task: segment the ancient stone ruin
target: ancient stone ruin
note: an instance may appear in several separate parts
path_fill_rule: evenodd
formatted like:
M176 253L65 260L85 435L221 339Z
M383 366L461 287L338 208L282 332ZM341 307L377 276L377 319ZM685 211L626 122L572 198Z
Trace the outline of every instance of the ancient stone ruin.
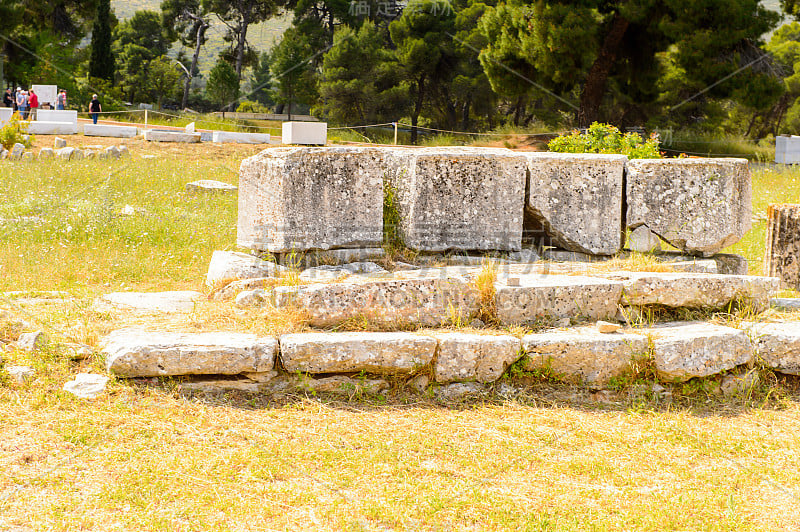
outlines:
M269 149L242 162L239 186L238 244L255 253L215 251L206 280L211 298L242 307L263 306L302 317L308 332L265 337L239 333L156 333L143 329L116 331L102 341L109 371L122 376L207 375L219 380L186 383L187 389L239 390L269 393L290 389L329 391L355 387L372 394L389 388L387 377L421 391L432 384L446 397L473 392L497 381L515 363L524 371L545 370L567 381L603 386L647 359L661 378L674 382L731 371L760 359L778 371L798 373L800 354L784 346L800 344L800 326L768 327L747 321L730 326L701 322L648 322L643 316L683 309L767 308L780 283L776 278L747 276L744 258L717 253L739 240L750 227L750 182L747 161L741 159L631 160L619 155L524 153L503 149L467 148L290 147ZM595 270L591 264L538 261L540 254L605 258L622 252L627 231L635 231L650 250L662 241L679 249L666 272ZM417 253L415 263L368 261L382 257L389 237ZM433 267L425 265L455 251L463 260ZM144 308L148 304L127 296L125 304ZM477 252L494 256L489 266ZM343 332L356 323L362 332ZM527 331L513 336L499 329Z

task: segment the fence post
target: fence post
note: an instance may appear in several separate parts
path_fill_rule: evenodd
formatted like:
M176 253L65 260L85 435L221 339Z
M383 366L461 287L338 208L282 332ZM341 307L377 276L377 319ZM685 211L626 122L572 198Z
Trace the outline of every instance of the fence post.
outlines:
M397 145L398 141L398 124L397 122L393 122L394 130L394 145Z
M148 126L148 111L149 110L145 109L145 116L144 125L144 129L147 130Z

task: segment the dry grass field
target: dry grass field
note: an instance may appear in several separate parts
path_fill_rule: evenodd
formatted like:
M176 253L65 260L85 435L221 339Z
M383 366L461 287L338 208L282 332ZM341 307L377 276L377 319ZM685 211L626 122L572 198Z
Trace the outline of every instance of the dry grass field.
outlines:
M235 248L236 199L228 196L198 197L184 193L185 182L211 178L237 184L238 162L260 148L234 145L158 145L126 140L133 157L116 161L0 163L0 293L0 341L10 342L23 330L46 330L51 345L33 354L9 350L1 355L7 364L28 364L36 370L35 379L19 385L0 369L0 531L57 530L247 530L459 531L494 530L736 530L800 530L800 391L797 380L758 368L762 383L742 395L722 397L717 379L695 380L654 393L652 376L643 373L605 390L563 384L546 375L516 373L484 397L452 405L412 393L398 380L385 396L347 397L294 393L275 398L237 393L211 396L186 394L179 379L111 380L105 393L94 400L80 400L60 389L78 371L104 372L99 355L74 360L68 344L78 341L96 348L98 337L120 326L146 324L160 329L249 331L274 334L304 326L296 319L268 309L237 309L212 301L199 302L193 312L178 317L142 317L98 310L91 305L99 294L115 291L200 290L212 251ZM763 253L766 204L797 200L800 171L766 168L754 172L754 230L732 250L746 255L757 273ZM108 145L109 139L70 137L70 146ZM43 293L55 290L68 292L69 298ZM50 137L39 137L36 145L51 145Z

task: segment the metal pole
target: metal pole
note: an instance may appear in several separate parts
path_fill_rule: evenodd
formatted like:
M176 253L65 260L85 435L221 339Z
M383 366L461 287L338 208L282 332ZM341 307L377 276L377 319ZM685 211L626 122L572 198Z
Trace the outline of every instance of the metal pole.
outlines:
M397 145L398 143L398 124L397 122L393 122L394 130L394 145Z
M144 129L147 130L148 126L148 111L149 110L145 109L145 116Z

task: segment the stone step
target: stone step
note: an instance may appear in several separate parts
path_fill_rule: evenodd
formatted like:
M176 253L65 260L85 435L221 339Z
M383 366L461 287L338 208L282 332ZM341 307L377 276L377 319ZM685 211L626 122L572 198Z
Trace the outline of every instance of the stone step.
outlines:
M278 343L274 338L257 336L253 334L221 332L189 333L157 332L138 329L121 329L110 334L101 341L101 350L106 359L106 370L123 377L136 377L205 374L233 375L248 372L270 372L274 367Z
M750 305L758 311L767 308L771 296L779 287L775 278L682 272L619 272L599 273L589 276L536 273L542 269L505 264L500 267L495 284L496 317L504 325L538 324L544 319L569 319L580 321L615 318L619 306L659 306L716 309L735 303ZM388 326L406 325L436 327L471 319L479 308L481 297L474 282L482 270L474 267L450 267L370 275L353 275L340 282L274 288L273 303L277 308L294 308L307 312L311 325L319 327L335 326L354 319L366 319L375 325Z
M303 374L320 379L336 375L369 374L383 376L416 376L428 383L428 375L438 384L464 382L493 383L524 355L520 368L526 371L546 371L564 381L601 386L648 366L665 382L681 382L693 378L717 375L757 361L776 372L800 375L800 322L768 323L743 322L738 328L703 322L672 322L641 328L624 328L614 333L601 333L596 327L578 327L547 330L519 337L506 334L444 331L379 333L375 332L318 332L287 334L277 339L238 333L173 333L128 329L117 330L100 342L108 371L122 377L142 377L176 375L241 375L256 383L272 382L281 367L290 375ZM258 391L258 386L242 385L241 390Z

